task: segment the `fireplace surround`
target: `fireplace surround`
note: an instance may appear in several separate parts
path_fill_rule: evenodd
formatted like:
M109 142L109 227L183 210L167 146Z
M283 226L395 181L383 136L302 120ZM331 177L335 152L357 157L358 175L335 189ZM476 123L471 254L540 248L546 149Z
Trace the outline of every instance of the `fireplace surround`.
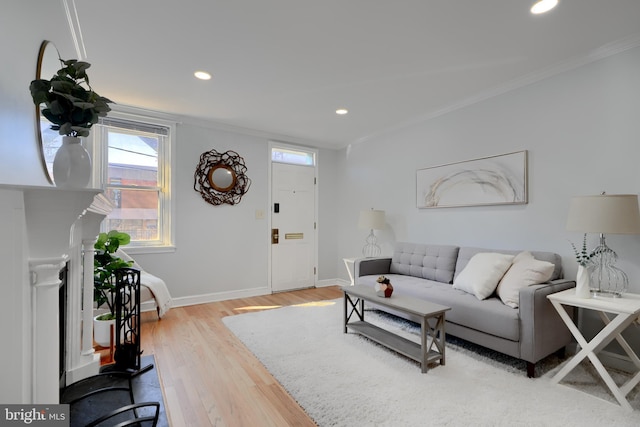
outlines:
M65 189L50 187L0 185L0 233L6 241L0 247L0 269L5 273L0 280L4 295L0 300L0 340L10 351L0 352L0 375L3 385L0 389L0 401L4 403L20 403L47 404L58 403L60 382L70 384L99 372L99 355L93 351L92 325L93 305L93 246L99 233L100 223L113 207L100 189ZM60 271L66 268L66 304L60 304ZM60 349L61 326L65 336L65 349ZM65 306L66 316L59 316L60 306ZM60 371L64 371L64 378L60 378ZM60 323L62 317L67 321Z

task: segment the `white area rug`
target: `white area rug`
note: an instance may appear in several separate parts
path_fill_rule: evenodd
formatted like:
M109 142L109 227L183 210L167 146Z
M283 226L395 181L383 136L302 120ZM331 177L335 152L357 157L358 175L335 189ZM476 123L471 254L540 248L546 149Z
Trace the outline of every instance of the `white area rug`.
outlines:
M338 300L276 309L227 317L223 321L257 357L319 426L602 426L640 426L640 385L629 396L635 411L629 412L619 406L580 391L576 387L596 393L615 402L589 369L581 366L559 385L551 383L550 379L559 367L547 372L540 378L528 379L523 370L447 345L446 365L436 367L422 375L419 365L354 333L343 334L343 304ZM367 311L365 318L373 323L384 324L387 329L398 328L409 338L414 333L412 325Z

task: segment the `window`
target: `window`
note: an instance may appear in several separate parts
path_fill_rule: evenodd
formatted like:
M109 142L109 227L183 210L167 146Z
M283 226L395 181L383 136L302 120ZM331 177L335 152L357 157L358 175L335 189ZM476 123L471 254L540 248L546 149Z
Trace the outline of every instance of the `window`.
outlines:
M127 247L167 247L172 245L173 240L171 222L171 139L174 132L174 124L144 117L123 115L110 113L109 117L101 119L97 127L95 146L96 169L106 196L113 202L114 209L106 218L102 225L102 231L117 230L128 233L131 237L131 244Z
M278 147L272 147L272 162L294 164L306 166L315 166L315 153L288 148Z

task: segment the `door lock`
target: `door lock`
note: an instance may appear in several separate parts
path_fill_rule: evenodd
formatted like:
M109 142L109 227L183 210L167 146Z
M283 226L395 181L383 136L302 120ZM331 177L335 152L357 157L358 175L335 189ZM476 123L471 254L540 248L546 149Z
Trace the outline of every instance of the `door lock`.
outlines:
M277 228L273 228L272 230L271 237L271 243L274 244L278 244L279 242L279 231Z

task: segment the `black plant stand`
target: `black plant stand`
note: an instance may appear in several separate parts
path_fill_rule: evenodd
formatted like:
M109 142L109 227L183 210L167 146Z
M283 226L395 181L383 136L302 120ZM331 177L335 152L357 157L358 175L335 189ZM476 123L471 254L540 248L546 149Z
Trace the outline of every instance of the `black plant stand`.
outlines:
M122 372L129 372L133 377L153 368L153 363L141 368L140 332L141 328L140 323L140 270L132 268L122 268L115 271L116 286L115 295L116 318L115 325L115 352L114 357L115 363L102 368L101 372L117 371Z

